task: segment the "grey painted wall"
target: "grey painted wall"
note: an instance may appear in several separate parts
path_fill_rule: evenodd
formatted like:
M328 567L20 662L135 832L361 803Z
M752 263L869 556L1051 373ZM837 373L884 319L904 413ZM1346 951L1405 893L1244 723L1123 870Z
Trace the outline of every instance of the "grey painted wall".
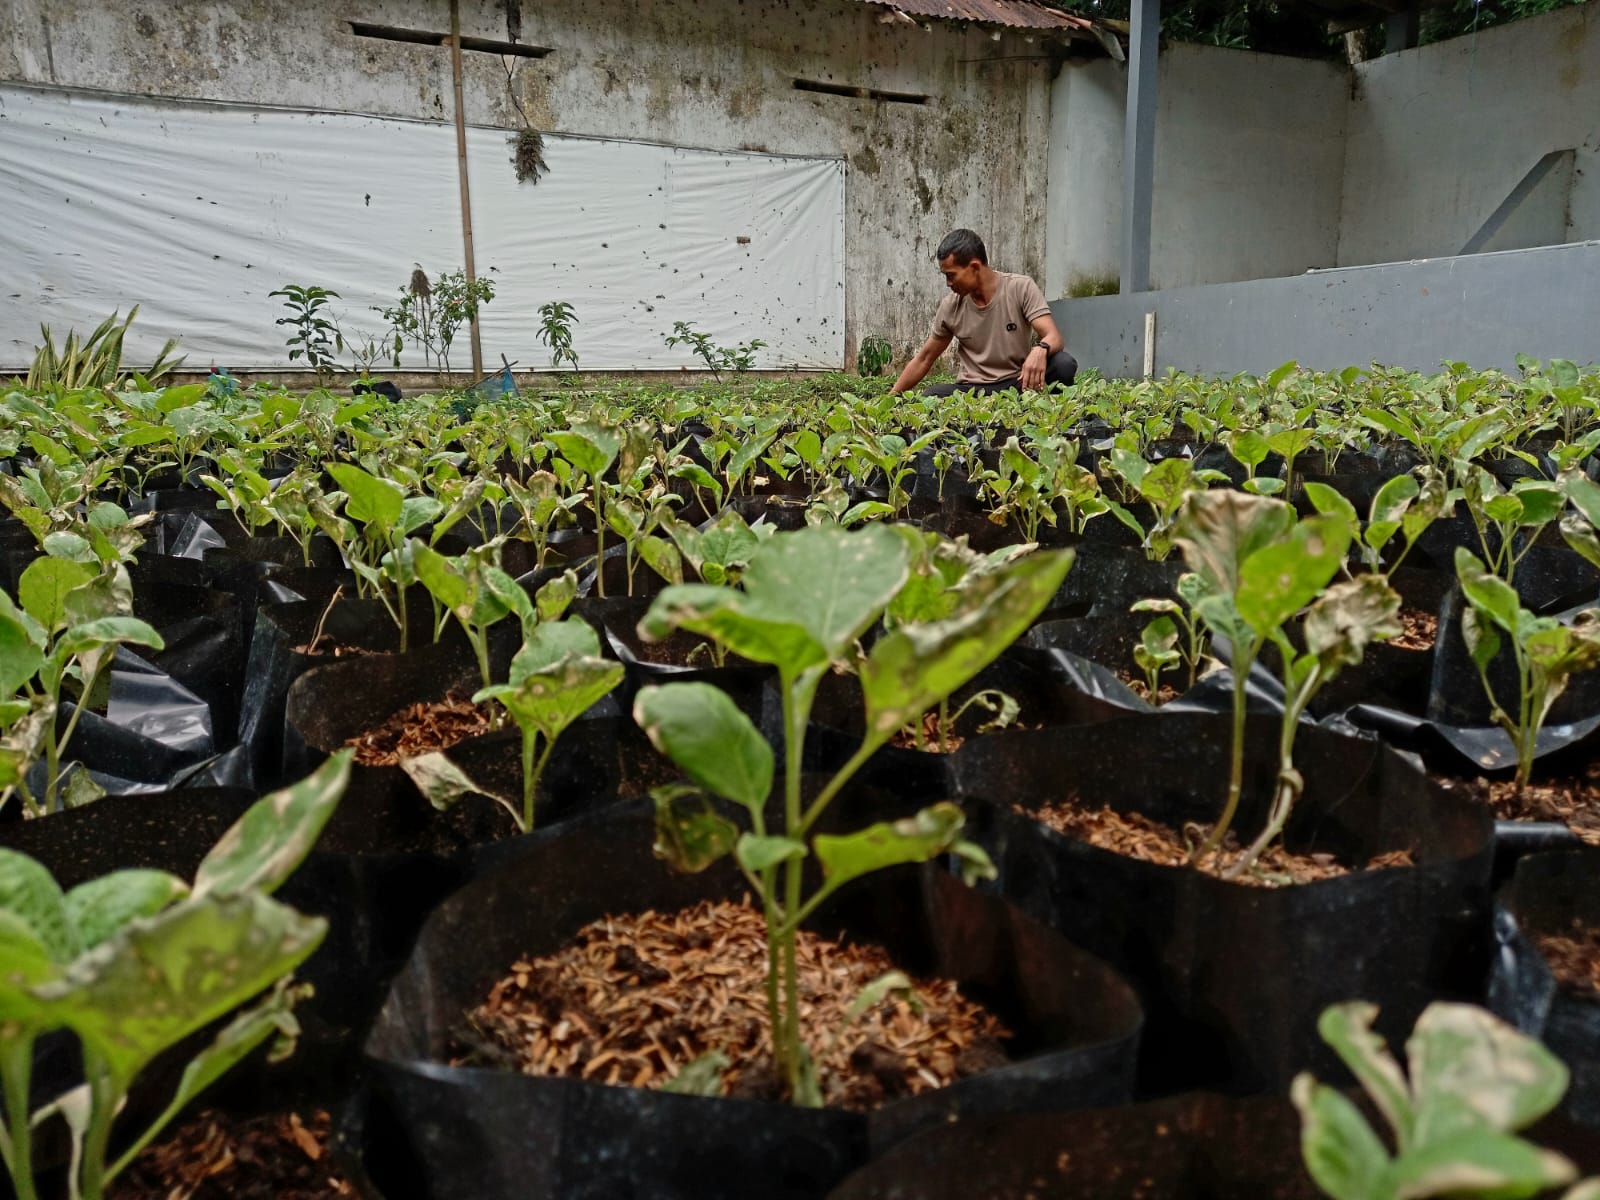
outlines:
M1145 313L1156 313L1155 373L1171 369L1208 375L1261 374L1292 358L1310 369L1335 369L1374 362L1431 372L1444 360L1464 360L1476 367L1513 367L1517 353L1600 363L1600 240L1578 244L1313 272L1300 276L1053 302L1052 311L1070 349L1082 364L1115 378L1139 377L1143 368Z
M1348 69L1337 64L1172 43L1162 50L1159 68L1151 263L1151 286L1167 288L1296 273L1311 267L1335 265L1350 79ZM1087 280L1116 278L1122 201L1122 130L1127 84L1126 65L1104 59L1067 63L1055 83L1052 100L1049 206L1051 237L1046 252L1045 295L1062 296Z

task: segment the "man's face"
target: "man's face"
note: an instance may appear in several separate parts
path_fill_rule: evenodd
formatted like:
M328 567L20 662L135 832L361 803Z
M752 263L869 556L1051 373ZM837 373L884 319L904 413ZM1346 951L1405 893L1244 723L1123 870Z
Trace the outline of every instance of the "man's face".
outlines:
M954 255L948 255L938 264L950 290L958 295L969 295L977 291L981 276L982 265L976 258L966 264L958 264Z

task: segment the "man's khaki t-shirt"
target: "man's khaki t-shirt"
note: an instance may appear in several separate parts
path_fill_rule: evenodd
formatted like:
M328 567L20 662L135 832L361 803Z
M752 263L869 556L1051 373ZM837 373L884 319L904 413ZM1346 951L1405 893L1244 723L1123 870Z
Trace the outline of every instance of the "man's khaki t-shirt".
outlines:
M943 298L936 312L930 336L937 338L953 338L957 341L958 381L986 384L1018 375L1033 340L1030 321L1050 311L1039 287L1026 275L997 272L998 286L988 305L980 308L973 297L951 293Z

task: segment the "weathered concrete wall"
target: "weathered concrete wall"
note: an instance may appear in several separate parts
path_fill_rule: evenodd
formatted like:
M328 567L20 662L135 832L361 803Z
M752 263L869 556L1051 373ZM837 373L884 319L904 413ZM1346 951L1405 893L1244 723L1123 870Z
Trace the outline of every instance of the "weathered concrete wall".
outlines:
M1500 249L1600 238L1600 42L1600 7L1589 3L1365 63L1355 69L1356 91L1351 107L1338 258L1340 265L1457 254L1523 176L1547 151L1576 149L1573 164L1549 175L1486 249Z
M1152 285L1165 288L1288 274L1335 263L1349 83L1347 71L1335 64L1190 45L1168 44L1160 56L1151 257ZM1051 242L1047 248L1047 295L1060 296L1085 283L1118 275L1126 67L1106 59L1069 63L1058 76L1052 96L1050 207Z
M847 346L872 333L888 335L900 353L921 342L944 285L930 258L938 239L952 227L967 225L985 234L995 266L1043 276L1046 233L1046 169L1052 64L1041 42L1008 31L998 41L977 27L880 21L885 9L839 0L462 0L463 34L553 47L543 60L465 54L465 112L470 123L520 128L514 97L534 126L543 130L713 148L846 157L849 169L846 192ZM287 0L0 0L0 79L162 96L327 109L447 121L452 116L449 54L442 48L354 37L347 22L447 31L446 0L355 0L333 8ZM930 96L928 105L911 105L794 90L794 78Z
M1329 270L1291 277L1054 302L1053 313L1080 362L1110 377L1133 378L1143 373L1145 313L1156 313L1155 372L1163 375L1169 368L1208 375L1261 374L1288 360L1324 370L1373 362L1431 372L1447 359L1513 370L1518 352L1539 358L1564 357L1583 363L1600 362L1600 242L1585 243Z

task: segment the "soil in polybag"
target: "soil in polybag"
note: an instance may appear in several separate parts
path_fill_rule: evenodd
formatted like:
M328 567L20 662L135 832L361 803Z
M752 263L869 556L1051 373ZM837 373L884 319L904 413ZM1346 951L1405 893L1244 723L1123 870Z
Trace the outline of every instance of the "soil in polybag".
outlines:
M379 600L340 599L331 605L302 602L262 605L248 652L240 711L238 742L247 748L258 785L268 789L282 781L284 713L290 685L307 670L341 659L398 652L399 629ZM414 605L408 613L412 643L419 647L431 644L432 626L430 605ZM462 636L452 620L443 638L455 644Z
M619 911L675 911L705 898L739 897L749 886L727 860L699 875L675 875L651 855L654 819L647 805L628 805L582 818L519 842L430 917L411 962L397 980L368 1044L383 1091L376 1112L381 1127L404 1130L369 1142L368 1164L380 1184L397 1177L425 1180L428 1195L607 1197L820 1196L871 1152L960 1112L1105 1102L1127 1086L1138 1017L1130 993L1113 973L1003 903L971 891L937 868L901 868L867 877L818 914L815 928L882 943L907 973L954 978L1017 1031L1017 1062L866 1115L739 1100L702 1098L447 1064L468 1012L520 956L551 953L583 925ZM408 1144L415 1159L398 1161L392 1147Z
M1590 1128L1600 1127L1600 995L1592 972L1586 979L1581 970L1564 969L1560 978L1552 964L1552 955L1575 959L1574 950L1600 940L1600 848L1587 847L1527 856L1518 862L1511 881L1497 894L1494 919L1495 953L1489 985L1489 1006L1496 1014L1542 1042L1568 1066L1572 1078L1560 1110L1572 1120ZM1568 944L1552 947L1544 939L1561 938Z
M446 640L402 655L366 656L329 663L300 675L291 686L286 703L284 773L288 779L305 775L331 753L377 727L407 706L473 694L481 685L480 671L469 647ZM542 778L535 808L535 822L555 822L615 793L619 775L619 747L628 743L631 726L610 695L602 699L560 736ZM521 732L515 726L457 744L444 753L489 794L505 797L521 810ZM402 804L429 805L401 766L370 766L355 764L351 777ZM496 679L503 679L520 632L507 627L491 638L491 665ZM501 824L500 833L510 832L511 826Z
M1294 759L1307 784L1284 838L1289 849L1359 865L1393 850L1409 850L1418 866L1350 874L1301 886L1267 889L1230 883L1191 869L1140 862L1061 836L1014 809L1067 800L1141 814L1174 828L1217 820L1225 798L1231 738L1227 717L1184 713L1103 723L1092 727L1012 735L1003 745L976 744L957 753L950 765L959 794L994 802L968 805L969 829L1000 866L1000 879L989 886L1125 972L1139 990L1149 1013L1140 1079L1148 1094L1199 1086L1228 1091L1285 1088L1299 1069L1337 1072L1337 1060L1317 1035L1314 1022L1326 1006L1360 995L1381 1005L1380 1031L1402 1036L1428 1001L1442 997L1472 998L1480 992L1486 950L1491 821L1484 809L1446 793L1381 744L1302 726ZM1275 718L1248 719L1244 793L1235 826L1243 840L1259 830L1277 774Z

